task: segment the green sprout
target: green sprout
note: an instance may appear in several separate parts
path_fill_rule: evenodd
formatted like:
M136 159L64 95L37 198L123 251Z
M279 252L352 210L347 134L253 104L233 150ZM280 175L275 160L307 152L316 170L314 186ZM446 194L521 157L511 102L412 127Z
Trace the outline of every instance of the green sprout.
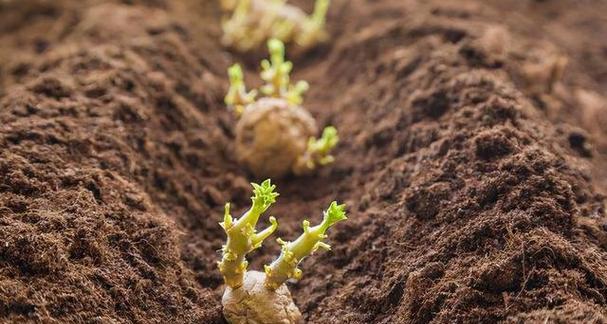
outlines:
M321 165L326 165L334 162L334 157L330 155L330 151L336 146L339 141L339 137L337 133L337 129L332 126L327 126L323 131L322 135L320 139L311 138L308 143L308 151L311 155L315 157L314 161Z
M290 104L300 105L303 101L303 95L309 88L309 84L305 81L300 81L293 85L290 82L290 74L293 68L293 63L285 60L285 46L283 42L278 39L274 38L268 41L268 48L270 55L270 60L265 59L261 63L262 70L259 77L267 83L259 89L265 95L270 97L285 98Z
M299 81L294 85L290 83L290 74L293 67L293 63L289 61L285 61L285 47L283 42L277 39L271 39L268 43L268 47L270 54L270 60L264 59L261 63L262 70L260 73L261 78L267 83L260 88L263 94L269 97L282 98L286 100L291 104L300 105L303 103L303 95L309 88L309 84L305 81ZM244 80L242 69L239 64L235 64L228 68L228 73L230 86L224 100L225 104L234 110L239 117L247 105L255 102L258 91L254 90L247 92Z
M302 323L302 314L295 304L287 286L286 281L291 278L300 279L303 273L298 267L301 261L319 249L330 250L330 245L323 241L327 236L328 229L340 221L347 219L345 211L345 205L339 205L334 200L323 214L323 219L320 224L311 228L309 220L303 220L303 232L294 242L287 242L277 239L282 248L279 257L269 265L264 266L265 271L246 271L247 264L244 255L261 245L261 242L277 229L277 222L271 218L272 226L256 235L254 230L259 214L263 213L275 200L278 194L274 192L274 186L267 180L260 185L254 185L253 207L235 223L229 214L229 207L227 207L222 225L228 234L228 242L223 250L224 254L223 258L219 265L227 286L222 297L223 313L228 323Z
M270 55L270 59L264 59L261 63L262 70L260 76L262 80L266 81L266 85L262 86L261 91L264 95L276 97L280 97L286 90L290 82L290 72L292 71L293 65L291 61L285 61L285 47L283 42L277 39L272 39L268 41L268 48Z
M305 174L313 170L318 166L324 166L333 163L335 159L330 153L333 148L338 144L339 138L336 127L328 126L323 131L321 138L317 139L314 137L309 138L307 145L306 152L299 158L294 167L293 170L296 175Z
M241 287L248 264L245 258L247 254L260 247L265 239L271 235L276 230L278 223L274 217L269 218L271 225L259 233L256 232L256 225L261 215L275 202L276 198L279 194L274 191L275 187L269 179L260 184L252 183L253 189L252 206L243 215L240 219L234 220L230 213L230 203L225 204L224 217L224 221L220 223L227 235L227 243L222 248L223 255L222 260L218 263L219 269L222 274L227 285L233 288Z
M296 266L307 256L322 248L329 251L331 246L321 241L327 237L326 232L329 228L338 222L347 219L345 211L345 205L339 205L334 200L325 212L322 222L318 225L311 227L309 221L303 220L303 232L294 242L286 242L280 239L276 239L282 247L281 254L274 262L264 267L266 275L265 285L268 289L275 290L290 278L301 279L302 271Z
M314 11L311 16L306 18L301 27L301 31L296 38L296 43L300 46L306 48L310 47L318 42L327 41L328 35L325 29L326 21L326 17L330 3L330 0L316 0Z
M301 80L294 85L290 84L287 91L284 95L284 98L291 104L295 105L299 105L303 104L303 95L309 88L309 83L305 81Z
M239 118L236 128L236 154L238 161L258 178L279 178L291 173L298 175L309 174L319 166L330 164L334 159L330 152L339 140L336 129L331 126L325 129L320 139L316 138L318 131L315 119L303 106L303 96L310 86L305 80L292 84L290 74L293 68L293 63L285 59L285 44L277 39L268 40L269 58L262 61L260 76L265 82L259 90L264 95L256 100L257 89L247 92L240 66L234 65L228 71L230 79L230 87L225 99L226 104L236 113Z
M255 98L257 94L257 90L253 90L249 92L246 91L246 87L243 78L243 73L241 67L237 64L233 64L228 70L230 85L228 92L225 97L224 101L228 106L233 108L237 115L241 115L245 106L255 102Z

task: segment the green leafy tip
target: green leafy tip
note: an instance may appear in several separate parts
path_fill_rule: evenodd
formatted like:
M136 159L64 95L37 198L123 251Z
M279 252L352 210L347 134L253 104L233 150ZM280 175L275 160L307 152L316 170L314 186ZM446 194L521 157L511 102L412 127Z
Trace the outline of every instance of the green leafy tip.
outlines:
M285 48L283 42L274 38L268 41L268 48L270 56L270 60L264 59L261 64L262 70L260 76L266 83L261 89L262 93L268 96L281 97L286 91L290 81L290 77L289 75L293 66L291 62L287 61L285 63Z
M323 220L320 226L324 229L323 233L330 227L339 222L347 219L345 210L346 204L338 205L336 201L333 201L328 208L328 209L323 212Z
M228 68L228 73L230 81L233 84L242 84L243 82L243 73L241 68L239 64L234 64Z
M224 221L220 223L219 223L222 228L224 228L224 230L228 230L232 227L233 223L233 219L230 213L230 204L229 202L224 205Z
M296 105L301 105L303 102L303 95L309 88L309 83L305 81L299 81L294 85L289 85L288 91L285 95L285 99L290 103Z
M299 105L303 103L303 95L309 88L309 84L304 81L300 81L293 85L290 81L290 74L293 68L292 62L285 60L285 47L283 42L278 39L274 38L268 41L268 48L270 55L270 59L263 60L261 64L262 70L260 77L267 83L261 87L261 91L264 95L286 99L291 104Z
M335 158L330 154L333 148L338 144L339 140L337 129L332 126L327 126L323 131L321 138L317 139L314 137L309 138L307 145L306 151L297 161L292 170L295 175L306 174L320 166L327 165L334 162Z
M270 39L268 42L268 47L271 57L272 62L278 64L284 62L285 48L284 43L278 39L273 38L275 39Z
M225 97L224 101L229 107L233 107L238 115L241 114L245 106L250 104L254 102L258 91L253 90L249 92L246 91L242 69L239 64L235 64L228 68L228 73L230 84L229 90Z
M338 144L339 140L338 132L336 128L332 126L327 126L323 131L322 135L320 139L310 138L308 145L308 150L309 154L313 156L315 161L312 161L312 163L317 163L321 165L331 164L334 160L333 155L330 155L331 150Z
M256 234L252 236L251 241L252 241L253 249L256 249L260 247L265 239L269 237L278 227L278 223L275 217L271 216L270 215L269 220L271 224L270 227L267 228Z
M264 212L268 207L274 203L279 195L278 193L274 192L276 186L271 184L271 180L267 179L261 183L261 185L254 183L250 183L253 187L253 191L254 195L251 199L253 203L253 209L259 212Z

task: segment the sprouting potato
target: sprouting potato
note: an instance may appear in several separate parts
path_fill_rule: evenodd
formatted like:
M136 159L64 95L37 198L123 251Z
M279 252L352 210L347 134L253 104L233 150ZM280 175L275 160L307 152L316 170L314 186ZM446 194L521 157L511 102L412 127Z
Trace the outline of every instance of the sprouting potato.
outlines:
M299 8L288 4L283 0L222 0L221 4L224 11L228 13L228 17L224 19L222 26L223 32L222 44L243 52L257 48L267 40L274 37L284 42L294 42L301 48L310 48L321 42L325 41L328 37L325 27L326 16L330 0L316 0L314 12L309 16Z
M222 260L217 264L227 286L222 298L224 316L229 323L240 324L256 323L279 324L294 324L302 322L302 315L293 300L286 283L290 279L300 280L303 272L297 267L303 259L320 249L330 250L330 246L322 241L327 237L326 233L328 229L337 223L346 219L345 205L338 205L334 200L323 214L323 221L312 228L307 220L303 220L303 232L296 240L289 242L277 239L282 248L280 256L269 265L264 266L264 272L247 271L246 255L259 247L278 227L275 217L270 217L270 226L257 234L256 227L260 217L276 200L275 186L269 179L260 184L253 184L252 206L238 219L231 218L229 202L225 207L224 220L220 224L226 233L228 242L222 247Z
M230 87L224 101L240 118L236 126L236 154L239 162L257 177L281 178L289 174L304 175L313 172L317 167L332 163L334 159L330 153L339 140L336 129L331 126L326 127L319 139L315 137L318 131L315 119L303 106L303 93L310 87L304 80L291 85L290 75L293 65L284 59L284 45L280 40L273 39L268 42L271 58L263 61L261 77L266 83L258 90L247 91L243 79L243 74L239 65L233 65L228 71L230 78ZM258 91L266 96L255 100Z

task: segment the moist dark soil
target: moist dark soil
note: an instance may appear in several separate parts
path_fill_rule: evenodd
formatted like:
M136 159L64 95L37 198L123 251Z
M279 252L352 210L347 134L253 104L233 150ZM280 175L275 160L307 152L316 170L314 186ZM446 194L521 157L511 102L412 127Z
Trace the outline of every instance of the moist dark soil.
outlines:
M303 218L316 222L332 199L346 202L350 219L334 227L329 240L334 250L305 259L303 280L289 286L308 323L409 323L520 322L563 323L607 321L607 218L605 210L607 187L607 40L606 2L600 1L470 1L333 0L327 24L333 41L310 52L294 54L295 79L305 79L313 86L304 103L321 125L336 124L342 140L336 152L336 163L312 176L276 180L281 195L272 211L281 224L277 235L288 240L299 234ZM0 317L3 322L168 323L223 323L220 301L223 282L215 264L225 236L218 224L227 200L240 212L248 207L252 177L236 163L234 155L234 118L223 104L227 66L236 61L248 63L247 77L254 81L259 53L236 54L220 46L220 12L216 1L125 0L121 1L0 0ZM269 241L250 257L250 269L259 269L279 253L279 244ZM300 0L295 2L309 11L312 2Z

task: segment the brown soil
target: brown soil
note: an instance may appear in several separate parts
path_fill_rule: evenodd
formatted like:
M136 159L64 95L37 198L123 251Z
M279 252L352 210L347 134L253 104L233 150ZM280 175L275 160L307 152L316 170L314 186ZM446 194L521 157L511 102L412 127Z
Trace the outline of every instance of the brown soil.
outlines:
M337 163L314 176L278 181L281 196L272 212L281 222L280 236L289 239L299 232L301 219L320 220L320 210L336 199L348 203L350 218L331 232L332 251L304 260L304 278L291 289L308 323L587 322L607 322L607 224L604 195L607 191L607 102L601 93L607 91L606 3L601 1L471 1L334 0L328 21L334 42L314 51L295 55L296 79L306 79L313 85L305 104L321 125L336 124L343 139L336 153ZM249 61L251 81L255 70L254 59L230 53L219 45L219 12L215 1L124 0L120 1L0 0L0 316L3 321L62 322L221 323L221 278L215 265L224 236L218 224L225 201L232 201L239 211L247 207L252 179L234 162L234 119L221 103L226 86L225 68L235 60ZM278 253L279 245L269 242L251 257L251 268L258 268ZM309 10L309 1L295 1Z

